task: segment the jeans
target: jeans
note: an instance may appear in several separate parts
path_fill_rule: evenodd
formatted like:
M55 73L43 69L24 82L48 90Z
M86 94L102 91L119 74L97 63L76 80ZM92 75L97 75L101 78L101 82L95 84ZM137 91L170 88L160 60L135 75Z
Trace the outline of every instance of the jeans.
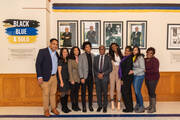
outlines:
M133 82L133 86L135 91L136 97L136 102L140 107L144 107L143 102L143 98L141 92L141 90L144 78L144 75L140 76L134 76Z
M158 80L145 80L146 85L148 90L149 97L154 98L156 98L156 93L155 93L158 82Z

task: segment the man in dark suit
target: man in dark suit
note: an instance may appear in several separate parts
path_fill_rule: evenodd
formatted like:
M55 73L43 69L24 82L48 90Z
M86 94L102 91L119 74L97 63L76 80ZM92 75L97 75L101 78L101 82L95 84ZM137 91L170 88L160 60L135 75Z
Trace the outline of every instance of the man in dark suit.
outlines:
M87 33L87 37L88 41L92 43L93 44L97 44L96 36L96 32L92 29L94 29L93 26L90 26L90 29Z
M40 49L36 60L36 69L38 82L42 89L43 95L43 100L44 114L47 118L48 117L50 116L49 109L49 105L51 105L51 112L52 112L57 115L60 113L56 110L56 107L55 96L57 89L57 80L56 76L58 64L58 57L59 57L56 51L58 47L58 40L53 38L53 39L50 40L50 44L48 48Z
M71 41L71 37L72 35L70 31L69 33L69 28L67 26L65 29L65 32L63 33L61 38L64 40L63 45L63 47L72 47Z
M100 45L99 50L100 55L96 56L94 59L94 71L96 87L96 91L98 107L97 112L100 112L103 107L103 113L107 112L107 106L108 102L107 95L108 89L109 75L111 71L112 73L112 64L109 56L105 55L105 47ZM102 102L102 93L104 98L103 99L103 105Z
M131 45L134 46L138 46L139 48L140 44L141 32L139 32L139 28L137 26L135 29L135 33L134 31L131 35Z

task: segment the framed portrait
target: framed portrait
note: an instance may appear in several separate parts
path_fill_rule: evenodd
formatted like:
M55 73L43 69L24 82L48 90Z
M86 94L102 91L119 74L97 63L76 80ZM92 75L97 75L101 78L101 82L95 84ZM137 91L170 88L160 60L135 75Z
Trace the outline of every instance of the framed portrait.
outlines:
M130 46L138 46L139 48L146 49L147 45L147 21L127 21L127 39L126 44Z
M73 21L69 20L58 20L57 23L57 29L58 37L57 37L59 41L59 48L66 47L66 48L70 48L74 46L77 46L78 44L78 33L77 35L78 29L78 21L72 20Z
M180 24L168 24L167 27L167 49L173 49L171 50L180 49Z
M117 43L122 50L123 46L123 22L121 21L104 21L104 28L103 26L104 30L104 37L103 42L106 48L110 48L108 47L112 44L110 43Z
M101 42L101 21L99 20L81 20L80 22L81 24L80 23L81 30L81 34L80 32L81 36L81 44L80 44L82 47L83 42L87 41L91 42L92 46L92 48L98 48Z

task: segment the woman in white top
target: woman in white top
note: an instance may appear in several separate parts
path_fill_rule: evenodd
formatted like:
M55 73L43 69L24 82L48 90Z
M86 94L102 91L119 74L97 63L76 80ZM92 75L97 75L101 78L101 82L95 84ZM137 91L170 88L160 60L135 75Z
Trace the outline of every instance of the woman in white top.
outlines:
M117 105L117 109L120 110L120 106L121 92L121 81L118 74L119 66L120 62L123 57L123 56L120 49L118 44L116 43L112 43L110 46L109 51L109 55L111 58L113 67L113 71L110 74L110 91L111 107L113 111L115 107L114 106L114 91L116 86L116 96L118 97L116 97L118 101Z

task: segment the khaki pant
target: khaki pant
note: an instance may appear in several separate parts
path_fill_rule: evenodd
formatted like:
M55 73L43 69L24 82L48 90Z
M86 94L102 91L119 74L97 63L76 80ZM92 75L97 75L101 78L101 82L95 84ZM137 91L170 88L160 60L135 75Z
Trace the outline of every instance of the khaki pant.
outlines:
M116 89L117 97L118 101L120 101L121 97L121 79L120 81L118 73L119 67L120 66L117 66L113 65L113 70L110 74L110 99L113 100L114 98L114 90L116 85Z
M55 96L57 89L57 81L56 74L55 76L51 76L49 81L45 82L45 81L41 84L43 95L43 104L44 110L48 110L49 109L49 105L51 105L51 108L54 109L56 108L56 103Z

